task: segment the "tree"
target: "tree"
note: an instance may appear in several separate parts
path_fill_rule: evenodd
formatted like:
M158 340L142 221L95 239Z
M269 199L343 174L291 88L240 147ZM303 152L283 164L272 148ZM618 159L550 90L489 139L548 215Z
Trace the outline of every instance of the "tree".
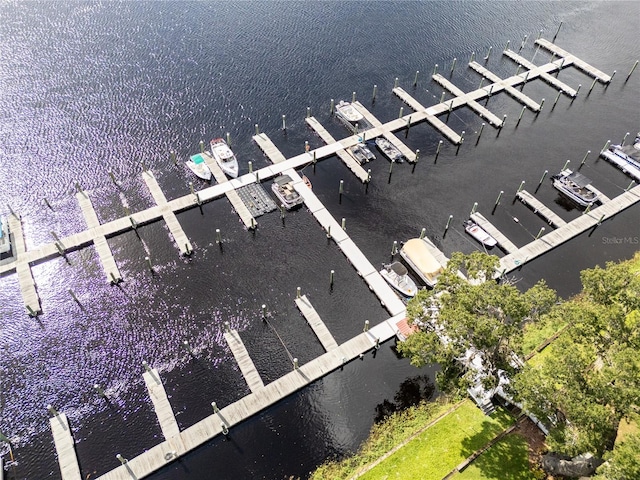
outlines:
M420 330L398 346L398 350L416 366L437 363L442 367L436 378L438 389L448 393L464 393L477 373L460 361L470 351L476 351L482 358L485 388L495 387L500 379L500 370L513 375L516 366L513 354L520 354L523 323L535 320L550 309L558 297L542 281L523 294L510 282L499 283L491 280L499 264L497 257L478 252L467 255L457 252L451 258L433 290L424 290L408 303L407 312L410 323L420 326ZM466 274L466 280L460 273Z
M616 444L613 450L605 455L606 462L597 471L598 475L593 480L623 480L640 478L640 433L628 435L622 442Z

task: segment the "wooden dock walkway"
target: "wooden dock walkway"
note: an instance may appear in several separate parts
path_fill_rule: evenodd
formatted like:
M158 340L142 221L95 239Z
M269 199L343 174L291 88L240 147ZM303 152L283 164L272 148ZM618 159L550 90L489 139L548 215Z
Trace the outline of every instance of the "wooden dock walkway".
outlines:
M460 144L463 138L459 135L444 122L435 115L448 111L448 106L444 107L444 103L436 105L437 106L427 108L422 105L402 88L396 87L391 91L415 111L423 115L423 119L433 126L435 128L453 144ZM413 122L414 124L420 119L416 118Z
M538 257L591 228L595 228L599 223L611 218L620 212L640 202L640 186L636 186L605 203L539 238L500 259L500 271L497 275L510 272L520 267L526 263Z
M446 101L450 103L452 109L465 105L469 107L485 119L493 126L497 128L501 127L503 123L503 120L494 114L485 107L481 105L474 99L472 95L464 92L447 79L438 73L432 76L435 81L453 94L456 98Z
M163 436L167 440L179 435L180 431L171 406L168 399L164 386L157 370L155 369L150 369L142 374L157 417Z
M80 469L75 449L75 445L66 414L57 411L54 416L49 419L61 474L62 480L82 480Z
M542 217L547 223L555 228L562 227L566 225L565 221L526 190L522 190L516 194L517 198L525 205L532 209L534 213L535 213Z
M519 83L518 79L522 78L522 82L526 73L503 80L498 76L486 68L475 61L468 63L471 68L493 83L492 95L502 90L506 92L529 109L536 112L540 111L541 105L533 100L528 96L512 86Z
M353 338L252 393L212 414L181 432L179 436L185 448L184 452L175 451L166 440L98 478L100 480L132 480L132 478L142 479L178 458L184 453L192 450L222 433L223 422L233 436L233 426L238 424L344 365L388 340L396 336L398 329L396 323L407 315L404 311L397 316L392 317Z
M8 266L13 265L17 273L20 289L26 309L30 315L38 315L41 311L40 301L30 267L30 262L26 250L26 246L23 235L21 220L11 213L8 217L9 228L14 245L16 260Z
M564 66L569 65L573 65L587 74L595 78L602 83L606 84L611 81L611 76L608 75L584 61L564 50L553 43L543 38L538 38L535 43L555 54L555 55L564 59Z
M81 210L89 231L94 233L93 242L97 252L108 282L111 283L117 283L121 281L122 277L115 261L111 250L108 244L105 236L98 233L100 229L100 223L87 192L82 191L75 194L79 203Z
M273 143L265 133L261 133L252 137L252 138L263 152L269 159L274 164L286 161L286 158Z
M586 189L591 191L597 195L600 202L601 203L605 203L611 200L610 199L610 198L591 184L585 186Z
M236 330L225 331L224 336L235 359L251 391L255 392L263 388L264 384L239 335Z
M357 109L364 117L364 118L376 128L383 129L382 135L400 151L409 162L414 163L416 160L415 152L409 148L393 133L385 128L383 124L359 102L355 101L355 105ZM405 124L410 120L411 115L403 117Z
M143 172L142 176L154 199L157 205L161 207L163 217L182 255L190 255L193 250L192 246L184 231L179 223L175 214L167 205L167 200L152 172L147 170Z
M335 153L346 166L364 183L369 181L369 175L357 160L343 148L339 148ZM338 143L324 127L313 117L307 117L305 120L310 127L315 131L326 144L333 144ZM313 158L313 152L309 152L311 162Z
M300 297L295 299L296 305L303 315L323 346L326 352L339 347L338 345L330 332L315 309L311 304L305 294Z
M497 241L499 246L508 253L516 252L519 248L513 243L498 229L488 220L482 215L478 212L474 212L470 217L475 222Z
M571 97L576 97L578 92L548 73L569 65L568 63L563 64L561 59L548 63L542 66L537 66L523 57L510 50L505 50L503 53L515 62L528 69L528 75L526 71L523 75L527 75L527 79L530 80L539 77L563 93Z

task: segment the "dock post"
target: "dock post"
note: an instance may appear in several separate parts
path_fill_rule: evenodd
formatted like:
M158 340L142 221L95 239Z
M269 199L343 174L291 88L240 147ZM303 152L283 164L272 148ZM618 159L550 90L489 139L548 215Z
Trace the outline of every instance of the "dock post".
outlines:
M256 225L254 217L251 217L251 222L250 229L255 231Z
M454 59L453 59L450 71L450 74L452 74L455 68L456 62L457 62L457 58L455 56Z
M562 91L558 91L557 95L552 105L552 111L555 108L556 104L558 101L561 95Z
M569 158L565 163L561 171L564 171L566 169L570 162Z
M426 228L422 228L420 234L419 238L421 239L425 239L424 238L426 234Z
M524 186L525 182L526 181L522 180L520 185L516 193L517 193L521 192Z
M494 210L496 209L500 202L502 196L504 192L504 191L501 190L498 195L494 205Z
M301 298L301 287L297 287L296 292L296 298Z
M629 185L625 190L626 191L630 190L634 184L635 182L635 180L632 180Z
M403 115L403 110L404 110L402 106L401 105L399 112L398 118L401 118Z
M284 113L282 116L282 130L285 131L286 131L286 116Z
M470 63L474 61L475 59L475 51L471 53L470 62Z
M358 122L356 122L354 128L355 131L353 132L356 134L358 134L359 129Z
M65 256L65 252L60 242L55 242L55 245L60 255L64 257Z
M556 38L558 34L563 23L563 21L561 21L555 34L552 40L552 42L555 41Z
M280 209L281 219L284 220L285 216L285 208L284 204L280 204Z
M149 270L153 273L154 271L152 263L149 256L145 256L145 260L148 266Z
M441 95L439 103L443 103L445 95L445 94L444 90Z
M484 77L481 77L480 82L478 89L482 88L484 83ZM439 102L442 103L442 102L443 101ZM444 96L444 91L443 94Z
M368 184L371 180L371 169L368 169L367 172L367 177L366 181Z
M543 31L544 30L540 29L538 34L537 39L540 39L542 35Z
M257 170L255 171L256 183L258 184L260 183L259 172L259 170Z
M618 70L613 70L612 74L611 74L609 82L607 82L607 85L611 82L617 71Z
M389 173L390 177L393 170L393 164L395 163L394 161L390 161Z
M201 139L199 143L200 149L200 153L204 153L204 141L202 140Z
M374 84L373 89L372 98L372 102L376 102L375 101L377 94L377 86L378 85Z
M108 173L109 175L111 180L116 186L117 184L117 182L114 174L110 169Z
M263 319L266 318L266 304L262 304L261 307L262 317Z
M518 118L518 125L526 109L526 105L524 105L521 110L520 114Z
M44 202L49 209L53 210L53 208L46 197L44 197Z
M378 338L380 337L376 338L374 347L376 350L380 348L380 338Z
M539 238L545 230L545 226L541 227L538 233L535 238L536 240L539 239Z
M580 84L579 84L576 90L575 94L572 98L578 97L577 96L579 91L582 85Z
M331 239L331 225L328 225L327 229L327 233L326 235L328 239Z
M214 402L211 402L211 406L215 414L219 413L219 407L218 409L217 404L214 400Z
M594 203L589 203L589 204L583 212L583 215L589 213L590 210L593 204Z
M253 173L253 168L252 161L248 161L248 167L249 173Z
M229 431L228 427L227 426L224 422L221 422L221 427L223 435L228 435Z
M128 460L125 458L119 453L117 455L116 453L116 458L119 460L122 465L126 465L124 464L128 463Z
M170 155L172 162L175 164L173 165L177 165L177 156L175 151L173 150L170 151Z
M68 289L68 291L73 300L79 305L81 306L81 303L77 297L75 293L72 289Z
M494 86L494 84L491 84L488 92L488 96L491 97L493 88Z
M509 50L510 46L510 40L508 40L505 46L505 49L503 50Z
M489 46L488 52L486 56L485 55L484 59L486 62L489 58L492 50L492 46Z
M110 274L111 278L111 284L116 284L118 283L118 279L111 270Z
M543 110L542 109L542 108L544 104L545 100L543 97L541 100L540 106L540 110L539 108L538 113Z
M395 77L394 82L394 88L397 88L398 86L398 79L399 81L398 77Z
M589 95L594 87L597 81L597 77L596 79L595 77L588 91L587 95Z
M504 114L503 117L502 124L501 122L500 128L501 130L504 126L507 118L507 114Z
M470 217L472 215L476 212L478 205L478 203L476 202L474 202L472 209L470 213Z
M106 398L106 394L104 390L100 385L96 383L93 386L94 391L99 395L105 398Z
M352 92L352 102L350 103L355 103L356 99L356 92L354 92L356 91Z
M482 122L480 129L478 133L478 142L480 138L480 137L485 126L485 124L486 123Z
M255 135L259 135L260 131L259 133L259 126L256 122L255 127Z
M333 115L334 111L334 102L335 104L333 97L330 102L330 114Z
M229 132L226 132L226 143L227 143L230 148L232 144L230 134Z
M523 49L526 43L528 36L529 35L524 35L524 37L521 43L519 50L519 52Z
M335 272L336 271L332 270L330 272L330 287L333 287L334 281L334 276Z
M216 229L216 243L218 244L222 244L222 241L220 229Z
M306 112L306 117L309 118L311 117L311 109L308 105Z
M441 139L438 143L438 144L435 155L435 160L437 160L440 151L441 145L442 147L443 142ZM435 161L434 162L435 164Z
M542 184L545 178L548 173L548 170L545 170L542 175L539 182L538 187L536 188L536 192ZM586 159L586 156L585 157Z
M369 322L370 324L369 320L365 320L364 325L363 332L367 332L369 329Z
M417 86L418 77L419 73L419 71L416 71L413 84L414 87Z
M418 149L416 149L415 154L415 163L417 163L419 159L420 154L420 150Z
M606 148L608 148L610 144L610 140L607 140L604 146L601 150L601 153L606 150L608 149Z
M397 245L397 241L394 240L393 243L391 251L391 256L394 256L397 252L398 250Z
M46 407L50 414L56 417L59 415L58 411L51 405L49 403Z
M431 75L435 75L437 72L438 64L436 63L434 67L433 74Z
M598 226L601 225L601 224L604 219L605 215L603 213L597 223Z
M580 165L580 166L584 165L585 162L587 157L591 152L589 149L585 154Z
M188 183L190 190L191 194L193 195L195 194L193 184L193 182L189 182L189 185Z
M305 141L305 153L309 153L310 149L310 146L308 141Z
M339 187L339 201L341 204L342 194L343 196L344 184L344 180L340 180Z
M295 370L299 369L299 365L298 358L293 358L293 366L294 370Z
M640 61L636 60L633 66L627 76L625 80L625 84L626 83L636 68L639 62Z
M341 228L346 231L346 218L343 217L341 221Z
M517 68L515 74L516 76L519 75L519 72L522 67L519 63L517 66Z
M129 216L129 219L133 229L136 230L138 226L137 223L133 217Z
M225 321L224 324L224 328L227 333L229 333L231 331L230 327L230 323L229 321Z
M33 317L37 317L38 313L29 305L26 306L26 307L29 313L29 316Z
M443 238L446 237L447 232L450 226L451 222L453 218L453 215L450 214L447 221L443 235ZM474 207L475 209L475 206Z
M631 132L626 132L626 133L623 138L621 144L621 146L623 146L626 140L626 139L630 133Z
M461 133L460 137L459 144L462 144L464 141L464 137L465 133L464 129Z

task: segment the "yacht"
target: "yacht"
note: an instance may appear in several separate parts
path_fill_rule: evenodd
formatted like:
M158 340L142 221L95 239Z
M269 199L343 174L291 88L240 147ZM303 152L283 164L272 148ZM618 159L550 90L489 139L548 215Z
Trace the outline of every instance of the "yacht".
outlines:
M196 175L200 178L208 181L211 179L212 173L208 166L206 164L204 158L202 154L192 155L189 160L185 162L186 166Z
M335 112L336 116L351 132L356 133L357 129L356 125L362 127L365 122L364 117L350 102L340 101L336 106Z
M399 262L396 261L390 264L383 264L383 268L379 273L390 285L403 295L410 298L415 296L417 292L417 287L414 281L409 277L407 268Z
M376 145L381 152L392 162L397 163L402 163L404 160L404 156L397 147L396 147L384 137L377 137L375 140Z
M581 206L586 207L594 203L598 200L598 195L593 191L587 188L592 181L578 172L573 172L567 169L557 174L552 176L553 186L561 193L574 202Z
M8 225L7 221L5 217L0 217L0 254L4 254L11 251L11 246Z
M238 163L234 154L225 141L221 138L217 138L210 141L211 153L217 163L226 175L232 178L237 178L238 174Z
M287 175L280 175L274 179L274 183L272 185L272 190L281 203L288 210L302 204L305 201L295 189L291 177Z
M493 247L497 244L497 240L476 223L472 220L468 220L464 222L465 231L479 242L489 248Z
M424 239L414 238L407 241L400 250L400 254L407 263L427 286L433 288L437 282L438 277L444 270L443 266L432 253L427 243Z

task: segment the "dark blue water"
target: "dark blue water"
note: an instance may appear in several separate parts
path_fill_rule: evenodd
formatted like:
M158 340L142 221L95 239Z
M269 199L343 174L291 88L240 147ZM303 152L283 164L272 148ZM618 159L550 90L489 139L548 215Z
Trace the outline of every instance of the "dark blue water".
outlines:
M467 138L459 150L445 142L436 163L433 156L441 136L427 125L412 126L405 143L423 153L417 166L396 166L389 177L385 160L371 162L373 181L367 190L333 157L305 170L317 194L336 218L346 218L348 233L374 265L388 260L392 243L416 236L422 227L446 254L479 248L459 228L475 201L488 217L500 189L506 192L491 221L520 246L530 241L545 223L512 198L522 179L533 192L544 170L558 171L568 158L577 167L587 150L593 151L582 171L608 196L618 195L630 180L595 155L609 138L616 142L640 129L640 71L623 81L640 53L637 41L638 3L627 2L72 2L13 2L0 4L0 212L8 213L8 205L21 214L28 249L52 241L51 231L63 236L82 230L85 224L73 194L75 180L88 190L101 222L154 205L141 177L142 161L153 171L169 199L185 194L191 181L204 188L181 163L174 167L168 151L175 149L181 160L198 150L198 142L229 133L243 173L269 164L251 139L256 122L288 157L302 152L306 140L315 148L323 143L303 123L307 107L337 139L348 132L329 115L330 98L350 100L352 93L383 122L396 118L402 103L390 93L395 80L426 106L437 103L443 90L428 78L436 63L447 74L454 56L459 60L450 79L463 90L478 88L480 77L464 66L474 50L481 57L493 46L487 67L502 77L514 74L517 66L498 54L509 39L516 50L525 34L529 37L521 55L541 65L551 56L532 45L540 30L550 40L563 20L557 44L607 73L618 70L610 86L597 85L586 95L592 79L572 68L561 71L559 79L582 90L574 102L563 96L552 110L556 91L538 79L525 85L524 92L546 105L538 117L527 111L516 127L521 106L505 94L494 95L486 106L498 116L509 115L501 133L487 126L476 145L481 119L465 108L452 113L447 123ZM116 466L115 453L131 458L161 441L161 433L141 378L143 359L160 370L181 428L192 425L210 413L210 401L226 406L249 392L220 332L225 320L238 329L265 383L272 381L291 369L288 351L305 363L323 352L293 304L296 286L307 294L339 343L361 332L364 318L376 324L388 314L305 208L287 215L284 225L276 212L260 218L257 232L246 232L225 198L177 215L196 251L190 259L181 259L166 227L159 222L108 240L125 281L119 288L108 286L93 247L32 266L44 313L36 319L26 317L15 273L0 278L0 431L12 439L16 459L15 478L60 478L44 406L49 403L69 415L84 476L94 477ZM375 355L352 363L234 429L229 440L218 438L153 478L280 478L304 475L325 458L356 450L386 399L411 397L417 375L432 375L396 358L388 343ZM633 208L515 272L524 288L544 278L565 297L579 291L579 269L632 256L638 244L611 241L639 236L640 208ZM547 181L535 195L568 221L580 214L563 206ZM285 346L259 318L262 303ZM92 384L101 383L109 393L109 404L94 394ZM158 273L150 275L143 257L150 256ZM215 244L215 228L222 229L224 249ZM346 181L342 203L337 202L339 179ZM180 345L185 338L192 344L194 359ZM336 270L335 289L329 290L329 270ZM444 226L451 213L455 220L443 239ZM120 188L110 183L109 170L120 180ZM371 102L373 84L378 85L378 100ZM287 134L280 130L283 113L287 118ZM70 298L69 289L81 300L82 309ZM420 70L418 85L412 88L415 71Z

